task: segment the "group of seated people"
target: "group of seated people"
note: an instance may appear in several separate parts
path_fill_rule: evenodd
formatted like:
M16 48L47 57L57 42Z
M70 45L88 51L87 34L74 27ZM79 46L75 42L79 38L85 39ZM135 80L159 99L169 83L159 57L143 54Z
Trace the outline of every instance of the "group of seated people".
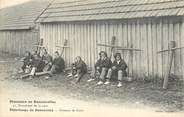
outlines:
M47 49L43 49L41 56L36 50L32 55L29 51L26 51L25 57L23 59L23 66L21 67L21 71L19 73L23 72L28 73L30 73L30 79L31 79L35 76L36 72L48 72L49 76L52 76L54 74L61 73L65 68L65 64L63 58L60 56L58 51L57 50L54 54L54 59L50 56L46 50Z
M88 80L89 82L95 80L95 78L98 78L99 80L100 81L96 84L99 85L105 84L105 85L109 84L111 79L112 79L112 75L116 75L118 78L118 83L117 87L121 87L122 85L122 83L123 77L127 76L127 74L126 70L128 66L127 65L123 59L122 58L120 53L116 53L114 57L115 57L115 59L112 63L110 59L110 58L107 57L107 53L105 51L101 51L99 54L100 58L96 63L95 66L95 70L91 75L91 79Z
M122 83L123 77L127 75L126 68L127 70L127 65L123 59L122 58L120 53L116 53L114 57L115 57L115 59L112 63L109 57L108 59L107 53L105 51L101 51L99 54L99 58L100 57L96 62L94 71L92 71L90 79L87 81L90 82L96 79L97 79L100 81L96 84L99 85L105 84L105 85L109 84L111 80L113 75L116 75L118 78L118 83L117 87L121 87L122 85ZM41 57L39 53L38 55L36 52L31 55L31 53L30 52L26 52L26 55L23 61L24 63L22 67L22 72L27 72L27 73L30 72L30 77L32 78L34 77L36 72L48 72L50 78L53 74L55 74L60 73L64 71L65 67L65 63L63 58L60 56L58 51L55 52L55 55L53 60L51 56L50 56L46 50L47 49L44 49L43 54ZM66 77L74 77L76 78L76 82L79 82L83 76L83 75L87 73L87 67L86 63L82 60L80 56L77 56L71 66L71 73ZM29 69L28 71L28 72L26 70Z

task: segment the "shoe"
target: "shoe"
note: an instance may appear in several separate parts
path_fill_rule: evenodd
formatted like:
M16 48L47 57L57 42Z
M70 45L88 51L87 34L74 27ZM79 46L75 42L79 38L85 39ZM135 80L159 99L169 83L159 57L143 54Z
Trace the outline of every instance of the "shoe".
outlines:
M46 76L45 79L47 80L51 77L48 76Z
M118 87L122 87L122 83L118 83L117 87L120 88Z
M93 78L90 78L90 79L86 81L89 82L96 80Z
M98 85L102 85L103 83L104 82L100 81L96 84Z
M73 75L71 73L66 77L72 77Z
M110 81L107 81L103 84L107 85L110 84Z
M77 74L73 77L76 78L78 77L78 74Z

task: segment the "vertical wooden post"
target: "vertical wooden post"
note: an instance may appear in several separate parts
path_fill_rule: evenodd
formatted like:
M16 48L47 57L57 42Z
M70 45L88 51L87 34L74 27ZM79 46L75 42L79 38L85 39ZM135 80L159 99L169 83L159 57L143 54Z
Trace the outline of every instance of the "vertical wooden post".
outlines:
M175 41L171 41L169 45L171 50L171 51L168 52L170 53L168 62L167 66L167 70L164 78L163 89L167 89L169 76L170 74L171 69L172 65L172 63L174 56L174 50L171 49L176 47Z
M39 46L43 46L43 38L41 38L37 47L37 51L39 55L41 52L42 47Z
M67 42L68 42L65 38L64 44L61 52L61 56L63 56L64 51L65 47L64 46L67 46Z
M133 70L132 72L133 66L133 50L131 49L129 51L129 59L128 57L129 60L129 64L128 62L129 66L129 73L131 77L133 74ZM130 44L129 48L132 48L133 48L133 44Z
M111 47L111 49L110 58L113 63L114 60L114 47ZM113 36L111 41L111 45L115 45L116 38L117 37Z

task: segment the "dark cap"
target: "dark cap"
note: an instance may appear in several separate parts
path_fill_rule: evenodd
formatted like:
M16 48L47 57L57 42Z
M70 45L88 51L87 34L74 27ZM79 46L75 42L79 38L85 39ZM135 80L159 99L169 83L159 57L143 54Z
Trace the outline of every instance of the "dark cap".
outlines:
M54 52L58 55L59 55L59 52L57 51Z
M107 58L107 53L105 51L101 51L99 54L100 57L103 52Z
M121 59L121 54L119 53L117 53L114 55L115 59L118 55Z

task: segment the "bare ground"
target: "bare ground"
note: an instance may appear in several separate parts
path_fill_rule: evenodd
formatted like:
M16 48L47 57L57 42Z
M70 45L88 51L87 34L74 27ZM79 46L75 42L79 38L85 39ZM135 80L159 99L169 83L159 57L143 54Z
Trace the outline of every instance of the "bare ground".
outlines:
M20 79L20 75L17 72L19 67L20 69L21 64L18 60L19 58L15 56L10 56L1 54L0 61L0 82L13 83L18 83L18 85L29 85L33 87L51 92L57 95L61 95L67 98L71 98L79 100L82 100L86 102L95 102L112 105L117 106L124 106L128 108L149 108L155 112L175 112L184 113L184 84L182 80L176 79L171 79L169 82L169 86L167 90L163 90L161 86L162 86L162 80L158 79L156 81L152 80L147 82L142 80L138 80L131 82L123 82L123 87L119 88L116 87L116 81L107 86L103 85L101 86L97 86L96 81L88 83L89 75L85 75L83 79L79 83L75 83L75 79L71 78L67 78L64 73L53 77L47 80L43 77L36 77L32 80L26 79Z

